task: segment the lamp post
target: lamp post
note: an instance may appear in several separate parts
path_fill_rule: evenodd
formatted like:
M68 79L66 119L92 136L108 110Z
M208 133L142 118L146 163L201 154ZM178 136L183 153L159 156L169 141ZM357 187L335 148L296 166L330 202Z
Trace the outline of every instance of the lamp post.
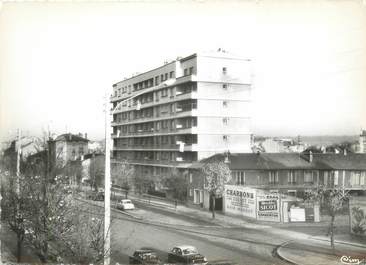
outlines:
M115 107L110 110L109 105L109 93L108 89L105 94L105 194L104 198L105 202L104 227L104 265L110 265L110 217L111 213L110 209L111 201L110 203L111 187L111 170L110 165L111 161L110 156L111 149L110 146L111 142L110 125L110 115L113 115L120 105L127 101L137 97L141 95L173 84L175 82L169 82L170 80L166 81L156 86L152 87L134 95L132 95L119 102Z

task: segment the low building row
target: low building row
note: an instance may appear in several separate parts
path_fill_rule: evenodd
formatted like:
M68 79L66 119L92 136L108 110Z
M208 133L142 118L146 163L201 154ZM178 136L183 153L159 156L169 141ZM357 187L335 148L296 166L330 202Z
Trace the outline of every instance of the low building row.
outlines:
M205 180L201 172L201 169L205 163L222 161L227 163L232 175L231 181L227 184L263 190L274 193L278 193L300 198L304 198L306 193L321 186L329 188L341 188L348 191L353 195L358 196L366 195L366 154L345 153L341 154L327 153L310 154L296 153L252 153L230 154L218 154L194 164L190 167L188 175L188 201L204 208L210 208L209 194L205 189ZM216 204L219 211L222 206L222 198L217 198Z

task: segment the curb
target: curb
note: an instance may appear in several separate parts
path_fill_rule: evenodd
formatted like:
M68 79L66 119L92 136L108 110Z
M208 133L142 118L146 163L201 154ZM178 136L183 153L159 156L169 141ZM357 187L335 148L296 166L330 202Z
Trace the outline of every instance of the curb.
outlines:
M355 247L364 248L366 249L366 245L364 245L356 243L344 241L339 241L335 240L334 243L337 244L347 245ZM321 241L326 242L330 242L330 240L329 239L313 237L309 237L309 239Z
M277 255L280 259L285 261L291 264L295 265L299 265L299 264L281 254L281 248L294 241L288 241L286 242L285 242L275 248L274 251L275 255Z
M128 213L124 211L123 211L116 209L111 203L111 209L112 211L120 213L135 219L142 220L142 218L134 215L130 213ZM95 201L88 200L81 198L77 198L77 200L82 201L82 202L92 204L92 205L97 207L104 208L104 206L99 205L95 203L93 202Z
M183 212L177 209L176 211L175 208L171 208L158 205L154 205L154 204L137 201L139 203L146 205L150 207L159 209L183 216L190 218L193 218L192 215L189 214L185 212ZM211 224L206 227L224 227L229 228L233 226L228 226L224 224L214 222L211 220L197 216L194 217L194 218L201 221L204 222ZM202 225L201 227L203 227Z

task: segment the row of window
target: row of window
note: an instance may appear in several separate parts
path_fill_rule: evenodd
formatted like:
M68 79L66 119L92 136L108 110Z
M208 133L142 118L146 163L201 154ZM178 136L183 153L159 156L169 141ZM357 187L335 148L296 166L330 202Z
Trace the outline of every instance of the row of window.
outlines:
M168 72L170 73L165 73L146 80L136 83L133 84L133 91L137 91L143 89L148 88L159 85L160 83L172 78L175 78L175 72L173 71ZM115 89L114 94L115 97L119 97L126 93L130 94L132 90L132 86L128 85L117 89Z
M185 68L184 71L184 76L190 75L194 74L194 67L188 67L190 68Z
M189 118L184 118L164 120L160 121L140 123L139 124L123 125L114 127L114 134L118 137L122 135L126 135L128 133L149 133L162 130L165 131L175 131L181 129L188 129L197 126L197 117L187 117Z
M175 72L173 71L168 72L170 73L165 73L143 81L136 83L133 84L133 91L137 91L139 90L156 86L165 81L172 78L175 78ZM115 89L114 94L115 97L119 97L126 93L131 93L131 89L132 89L131 85L130 85L117 89ZM182 71L184 72L184 76L195 74L195 69L193 66L191 67L186 68ZM222 67L222 74L225 75L227 74L227 67ZM227 89L227 84L224 84L222 88Z
M114 114L114 121L118 123L125 121L131 121L143 118L159 117L161 116L187 111L192 111L193 109L197 109L197 100L185 100L168 104L160 105L152 107L136 110L128 111L116 114Z
M190 162L197 161L197 153L193 152L184 152L184 153L176 151L137 151L129 152L123 151L117 152L115 150L114 156L119 159L124 159L128 160L131 159L136 160L153 161L160 161L183 162Z
M300 181L300 177L303 176L301 183L308 184L313 184L316 182L319 175L319 172L315 170L307 170L303 171L295 170L291 170L287 172L287 184L296 184ZM346 179L345 185L357 186L361 186L366 185L366 171L351 171L349 178ZM323 182L321 184L327 186L332 185L337 186L342 185L339 181L339 171L331 171L333 172L324 171L323 176L320 181ZM232 177L237 185L242 185L246 184L246 180L245 171L232 171ZM280 184L279 179L279 171L268 171L268 183L272 185L276 185Z
M127 138L115 139L114 144L115 147L120 148L118 147L139 146L154 146L158 147L162 144L169 145L177 145L177 143L182 142L186 144L187 145L196 144L197 142L197 135L179 135L171 136L165 135L163 136L145 137Z

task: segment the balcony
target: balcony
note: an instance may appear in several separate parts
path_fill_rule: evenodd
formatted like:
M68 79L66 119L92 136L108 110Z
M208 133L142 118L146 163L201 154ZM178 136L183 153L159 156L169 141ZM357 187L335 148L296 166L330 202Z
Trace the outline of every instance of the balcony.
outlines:
M180 145L178 144L137 144L132 146L127 144L125 145L114 146L113 149L115 151L148 151L146 150L153 151L180 151ZM197 151L197 144L185 144L183 150L184 152L191 151Z

